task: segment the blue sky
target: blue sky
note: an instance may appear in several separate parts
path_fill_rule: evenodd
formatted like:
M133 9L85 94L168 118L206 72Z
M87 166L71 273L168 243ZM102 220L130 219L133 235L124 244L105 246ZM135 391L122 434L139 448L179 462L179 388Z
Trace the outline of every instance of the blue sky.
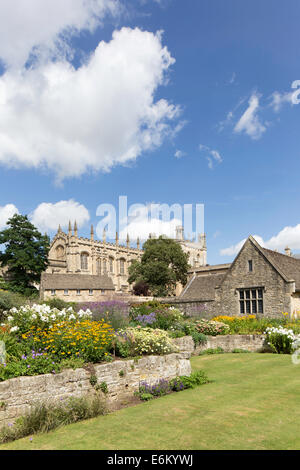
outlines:
M44 0L44 10L38 7L39 0L29 0L24 17L25 0L13 0L0 8L0 55L2 62L0 73L0 165L1 171L0 226L16 208L21 214L28 214L38 227L53 236L56 223L65 226L70 218L79 220L80 234L87 237L91 223L97 226L96 208L103 202L117 206L119 195L128 195L128 203L204 204L209 264L224 263L232 260L243 240L252 233L265 246L282 251L287 244L295 252L300 251L300 233L298 184L299 176L299 128L300 106L294 102L296 89L291 88L293 82L300 80L299 59L299 23L300 5L297 0L259 0L165 0L157 1L71 0L66 0L63 7L57 0Z

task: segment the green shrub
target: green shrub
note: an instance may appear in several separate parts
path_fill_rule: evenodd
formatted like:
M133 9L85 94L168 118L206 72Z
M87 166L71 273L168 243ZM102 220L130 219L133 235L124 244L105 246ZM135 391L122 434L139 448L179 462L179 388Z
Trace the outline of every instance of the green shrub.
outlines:
M236 348L231 351L233 353L250 353L251 351L244 349Z
M29 303L29 299L20 294L13 292L4 290L0 290L0 323L4 321L7 315L3 313L9 311L12 307L18 308L25 304Z
M55 309L62 310L71 307L75 310L76 308L76 302L67 302L62 299L56 297L52 297L51 299L41 302L42 303L47 305L52 309L57 308Z
M205 350L200 352L199 355L199 356L202 355L221 354L225 353L224 352L223 348L219 347L217 348L209 348Z
M189 376L181 376L180 378L182 381L185 389L192 388L196 388L194 387L202 385L210 382L205 372L201 370L198 371L194 372Z
M98 394L93 397L88 396L79 398L75 397L69 398L59 404L43 403L35 403L25 415L17 419L13 426L4 426L0 432L0 443L7 442L34 434L48 432L60 426L106 414L106 405Z
M169 354L177 351L177 349L166 331L157 329L136 327L137 328L131 327L123 330L119 330L117 336L119 343L127 344L128 349L125 350L129 352L127 357L146 354L159 354L157 355Z
M230 329L228 325L222 322L213 321L205 320L207 319L202 319L194 322L198 332L207 335L217 336L218 335L224 335L229 333Z
M273 351L278 354L290 354L294 351L293 345L297 340L298 338L291 329L282 328L282 327L277 328L273 327L266 328L266 339L268 344Z

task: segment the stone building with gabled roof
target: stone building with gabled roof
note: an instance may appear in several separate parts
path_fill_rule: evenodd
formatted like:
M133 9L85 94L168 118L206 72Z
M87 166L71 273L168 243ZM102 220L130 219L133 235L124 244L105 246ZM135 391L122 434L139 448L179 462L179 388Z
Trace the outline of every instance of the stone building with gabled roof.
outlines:
M180 296L179 300L185 303L204 302L210 315L233 315L254 314L272 317L278 317L284 312L292 314L296 311L300 311L300 259L293 256L287 247L285 255L262 247L251 235L247 240L234 260L231 264L202 267L194 270L190 279Z
M89 275L75 274L71 275L67 274L55 274L43 273L41 277L40 290L40 297L45 300L50 298L53 296L69 301L76 301L85 302L92 301L101 301L115 291L115 288L112 279L106 275Z

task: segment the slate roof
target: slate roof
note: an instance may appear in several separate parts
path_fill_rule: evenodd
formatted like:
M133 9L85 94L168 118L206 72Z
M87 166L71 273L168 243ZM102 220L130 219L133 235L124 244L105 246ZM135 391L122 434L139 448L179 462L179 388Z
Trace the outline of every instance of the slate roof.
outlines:
M278 267L283 274L285 275L288 280L294 280L295 282L297 292L300 290L300 259L267 249L261 248L268 258L271 261L275 268Z
M90 290L88 289L99 290L115 290L112 279L108 276L102 275L74 274L59 274L43 273L41 279L41 285L42 289L52 290L73 289Z
M194 271L199 273L202 272L203 274L194 275L185 288L180 296L180 298L187 300L195 300L204 301L215 300L215 287L220 286L232 265L231 263L226 265L206 266ZM295 287L296 291L300 291L300 260L298 257L294 257L261 247L255 239L251 235L249 238L252 242L271 264L280 274L286 282L291 281L295 281ZM235 261L238 258L239 254L235 257ZM222 274L217 271L223 270Z
M187 285L185 289L180 296L180 298L186 300L190 300L209 301L215 299L215 287L220 285L224 279L225 273L221 274L210 274L200 275L193 277L191 281Z

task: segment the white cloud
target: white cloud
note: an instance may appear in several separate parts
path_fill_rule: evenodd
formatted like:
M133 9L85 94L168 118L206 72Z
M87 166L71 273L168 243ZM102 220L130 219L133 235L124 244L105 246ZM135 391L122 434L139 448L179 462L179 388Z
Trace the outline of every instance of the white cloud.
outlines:
M93 31L103 18L108 14L117 15L121 8L118 0L11 0L0 2L0 56L7 67L19 68L23 66L32 52L42 56L63 54L68 50L67 41L70 36L84 30Z
M266 130L266 127L261 123L257 114L259 110L259 96L255 92L251 97L249 101L249 105L247 109L242 116L234 128L234 132L237 133L245 132L248 135L253 139L259 139Z
M223 256L233 256L237 255L240 250L246 241L247 239L245 238L236 244L224 249L222 249L220 250L220 254ZM258 243L262 246L264 246L264 242L262 238L260 236L256 235L254 235L254 237Z
M67 201L61 201L54 204L52 203L41 203L30 215L31 222L41 231L44 232L57 230L60 224L62 229L67 228L70 220L73 225L76 219L78 228L82 227L86 223L91 219L88 211L85 206L71 199Z
M18 214L19 214L19 212L15 205L11 204L7 204L7 205L0 207L0 230L6 228L6 223L13 215Z
M294 96L294 92L290 92L282 93L282 94L276 91L271 96L272 101L270 105L273 109L275 112L279 112L283 105L287 103L291 104L292 105L295 103L293 102Z
M179 159L187 155L186 154L186 153L180 150L177 150L175 153L175 157Z
M222 163L223 161L223 159L219 151L211 149L211 148L205 145L200 144L199 146L199 150L206 153L206 158L208 162L208 167L211 169L215 168L214 167L214 163Z
M282 252L287 246L293 250L300 250L300 224L293 227L289 226L284 228L276 235L272 237L266 241L259 235L255 235L254 237L261 246L273 250L277 250ZM237 254L245 242L246 238L235 245L221 250L220 254L224 256L233 256Z
M229 81L229 84L233 84L235 82L236 78L236 74L234 71Z
M160 33L155 34L137 29L124 28L119 31L115 31L111 41L107 43L102 41L86 63L76 70L66 61L58 61L46 64L40 64L31 69L9 70L0 77L0 163L9 167L47 167L56 173L58 180L81 175L88 171L108 171L117 164L125 164L136 159L143 152L159 146L167 135L172 135L183 126L172 129L172 121L180 115L180 108L163 99L156 102L154 96L158 87L166 82L166 73L174 61L166 47L162 46L162 38Z

